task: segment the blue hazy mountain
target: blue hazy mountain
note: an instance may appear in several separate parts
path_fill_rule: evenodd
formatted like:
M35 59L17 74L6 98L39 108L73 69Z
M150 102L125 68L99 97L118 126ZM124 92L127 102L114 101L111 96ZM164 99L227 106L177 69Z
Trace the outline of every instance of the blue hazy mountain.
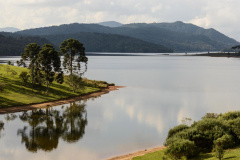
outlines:
M12 27L3 27L5 28L0 28L0 32L15 32L20 31L20 29Z

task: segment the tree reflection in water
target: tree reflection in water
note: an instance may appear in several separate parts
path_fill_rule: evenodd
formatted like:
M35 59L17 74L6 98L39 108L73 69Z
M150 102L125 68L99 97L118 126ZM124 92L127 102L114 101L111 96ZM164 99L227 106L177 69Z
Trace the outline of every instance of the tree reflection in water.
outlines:
M2 136L2 130L4 130L4 124L1 120L0 123L0 139Z
M23 112L19 117L22 121L27 123L29 127L26 126L22 129L18 129L18 135L22 137L22 141L25 145L27 150L32 152L36 152L40 149L44 151L51 151L57 148L60 137L61 138L69 143L76 142L82 138L85 133L85 127L87 124L87 112L85 108L85 103L78 102L74 102L68 106L62 107L63 111L59 111L53 108L49 108L36 110L32 110L31 112Z

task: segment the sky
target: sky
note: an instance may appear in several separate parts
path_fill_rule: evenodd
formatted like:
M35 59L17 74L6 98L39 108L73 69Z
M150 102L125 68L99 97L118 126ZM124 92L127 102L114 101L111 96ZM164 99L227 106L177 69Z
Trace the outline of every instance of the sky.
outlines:
M236 0L0 0L0 28L7 27L15 27L21 29L25 29L72 23L96 23L106 21L116 21L125 24L142 22L149 23L158 22L156 23L182 21L186 23L191 23L207 29L209 28L213 28L232 38L240 41L240 33L239 29L240 23L239 17L240 13L240 1Z

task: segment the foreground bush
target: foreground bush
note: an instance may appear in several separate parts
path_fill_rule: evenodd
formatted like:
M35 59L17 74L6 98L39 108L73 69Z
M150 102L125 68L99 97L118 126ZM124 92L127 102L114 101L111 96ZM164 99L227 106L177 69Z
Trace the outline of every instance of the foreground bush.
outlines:
M184 124L182 124L177 126L176 126L173 128L169 130L167 138L168 139L175 135L177 133L190 127Z
M180 156L184 156L188 157L192 155L189 153L197 153L196 150L204 153L212 151L214 148L218 153L218 158L221 158L223 153L221 149L231 148L240 143L240 111L235 112L229 112L222 115L212 114L207 114L201 121L195 122L189 127L185 125L180 125L173 128L169 130L167 138L165 144L169 148L167 153L171 155L176 154L173 156L180 158ZM186 146L191 144L198 148L194 151L190 149L188 154L186 150Z
M30 77L27 72L24 71L20 73L22 74L19 75L19 77L24 83L27 83L29 81L29 77Z
M5 87L6 86L2 83L0 83L0 92L3 92Z
M70 75L66 78L66 82L69 86L70 87L72 88L73 92L76 92L77 89L82 88L83 89L84 88L82 78L80 76L73 74L71 75Z
M169 145L165 152L165 154L172 158L172 159L177 160L181 159L188 158L192 157L198 154L197 148L193 141L182 139L176 139L175 142Z

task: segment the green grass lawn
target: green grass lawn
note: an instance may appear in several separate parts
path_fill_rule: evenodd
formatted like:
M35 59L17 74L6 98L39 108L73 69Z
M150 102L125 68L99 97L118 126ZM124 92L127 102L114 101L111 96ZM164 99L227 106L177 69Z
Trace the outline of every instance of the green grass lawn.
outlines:
M162 158L164 155L164 150L160 150L162 151L159 151L147 154L146 155L133 158L133 160L163 160L163 158ZM222 159L227 160L240 160L240 147L235 147L237 148L225 150L224 158ZM195 158L191 159L188 160L219 160L215 157L215 153L208 153L206 154L202 154ZM164 159L167 160L171 160L170 158L166 158L168 159Z
M7 107L11 106L29 104L34 103L38 103L56 100L75 96L79 95L93 92L98 91L100 90L99 86L103 87L107 86L106 82L98 81L85 80L87 84L87 85L84 90L78 90L74 93L68 85L64 82L63 84L59 84L55 82L52 83L50 87L49 92L50 93L46 94L46 86L38 86L36 87L32 90L31 84L24 84L19 77L20 73L23 71L28 71L28 69L20 67L13 66L9 66L11 70L17 71L17 75L13 76L12 72L11 71L7 73L6 69L7 65L0 64L0 83L2 83L6 86L3 92L0 92L0 108L3 107Z

